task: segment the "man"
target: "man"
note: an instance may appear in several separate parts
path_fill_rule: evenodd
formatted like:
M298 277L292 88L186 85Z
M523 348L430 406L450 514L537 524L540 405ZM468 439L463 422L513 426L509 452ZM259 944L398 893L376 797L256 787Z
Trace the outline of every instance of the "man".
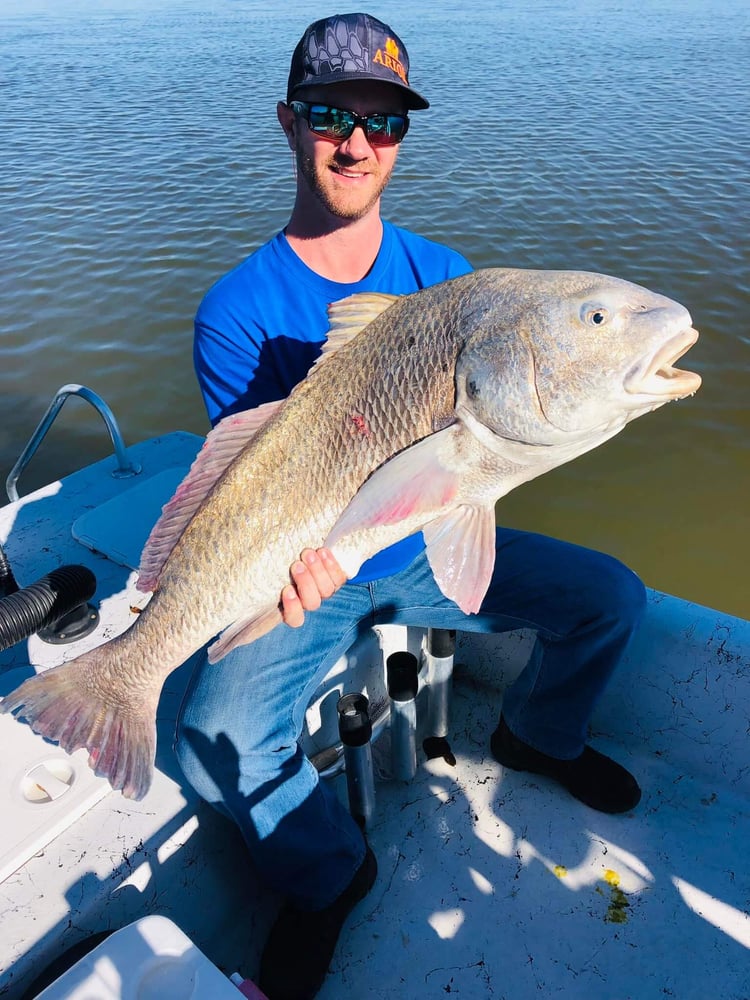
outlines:
M629 811L641 798L637 783L622 767L585 745L588 719L643 612L646 591L635 575L608 556L533 534L498 528L496 569L480 613L467 617L437 589L418 534L374 556L349 583L329 552L306 550L291 568L291 582L280 597L286 622L301 629L282 626L210 667L204 661L195 671L178 721L177 752L185 774L201 795L235 820L264 879L288 898L270 934L261 963L260 984L271 1000L314 996L322 982L345 918L374 882L377 864L358 827L297 746L309 695L362 627L385 620L430 627L496 632L535 627L538 637L529 665L504 695L502 715L491 742L492 752L504 766L548 775L591 807L610 812ZM195 365L210 419L286 396L308 371L327 335L327 303L363 290L405 294L471 270L461 255L382 221L379 204L409 125L408 111L426 109L429 103L410 87L407 50L391 28L367 14L347 14L320 20L308 28L293 53L286 102L278 103L278 117L297 164L296 197L288 226L210 289L196 314Z

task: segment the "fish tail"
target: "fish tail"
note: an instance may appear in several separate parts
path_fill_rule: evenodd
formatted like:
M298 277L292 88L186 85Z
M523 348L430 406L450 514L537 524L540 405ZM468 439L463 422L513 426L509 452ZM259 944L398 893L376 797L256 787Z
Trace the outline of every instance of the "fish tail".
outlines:
M18 712L36 733L55 742L70 754L84 746L89 752L88 764L97 775L106 778L114 790L121 790L125 797L140 800L145 796L152 782L156 743L155 708L148 700L134 697L124 704L115 701L104 692L97 692L91 681L92 654L86 654L78 659L48 670L25 681L0 701L0 713Z

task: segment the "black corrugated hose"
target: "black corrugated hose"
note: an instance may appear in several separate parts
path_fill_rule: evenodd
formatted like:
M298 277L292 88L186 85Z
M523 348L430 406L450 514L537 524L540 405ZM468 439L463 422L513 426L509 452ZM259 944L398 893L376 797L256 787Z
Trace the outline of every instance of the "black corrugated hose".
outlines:
M5 554L0 545L0 652L25 638L53 624L90 599L96 590L96 577L87 567L80 565L70 565L59 567L29 586L19 589Z
M19 589L9 562L1 544L0 547L0 599L15 592Z

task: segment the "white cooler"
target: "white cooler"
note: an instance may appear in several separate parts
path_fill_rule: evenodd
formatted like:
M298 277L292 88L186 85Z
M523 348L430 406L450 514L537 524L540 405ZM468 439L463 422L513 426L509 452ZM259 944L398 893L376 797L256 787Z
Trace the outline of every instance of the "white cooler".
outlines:
M151 915L140 919L113 933L81 959L39 995L37 1000L241 1000L242 995L262 1000L263 996L249 981L235 983L221 973L175 924L163 916Z

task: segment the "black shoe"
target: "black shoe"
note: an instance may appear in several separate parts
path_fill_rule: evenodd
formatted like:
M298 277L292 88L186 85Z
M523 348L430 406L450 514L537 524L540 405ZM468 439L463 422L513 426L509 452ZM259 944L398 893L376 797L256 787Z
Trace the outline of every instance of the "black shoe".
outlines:
M544 754L518 739L511 731L501 715L499 724L491 738L491 750L494 757L504 766L517 770L530 772L553 778L569 791L573 796L592 808L610 814L626 812L634 808L641 799L641 789L633 776L622 766L589 746L585 747L581 755L572 760L561 760Z
M355 905L367 895L375 881L377 873L377 863L374 855L368 845L364 860L349 885L339 897L325 909L315 911L301 910L291 904L285 904L272 928L262 955L258 986L270 1000L309 1000L317 994L327 973L343 924Z

